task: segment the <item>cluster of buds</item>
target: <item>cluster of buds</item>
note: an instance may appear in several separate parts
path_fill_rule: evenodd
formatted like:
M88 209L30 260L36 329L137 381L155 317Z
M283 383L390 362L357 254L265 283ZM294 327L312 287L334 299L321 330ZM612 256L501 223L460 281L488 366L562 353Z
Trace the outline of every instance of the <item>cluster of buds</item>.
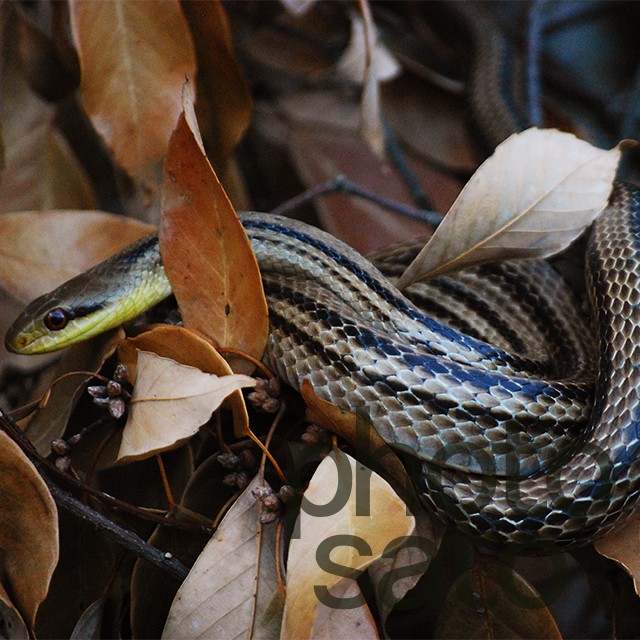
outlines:
M257 408L267 413L276 413L279 409L281 405L281 383L278 377L273 377L269 379L257 378L257 383L253 391L247 395L249 401Z
M113 379L109 380L103 385L90 386L87 388L88 392L94 399L94 403L100 406L107 407L113 418L118 419L122 417L126 411L126 407L131 397L130 393L125 387L128 383L128 371L126 365L122 364L118 364L113 375Z
M223 483L228 486L236 487L243 491L248 485L253 474L248 473L251 470L255 470L257 463L254 455L247 449L243 449L238 454L232 453L222 453L218 455L217 462L227 469L232 471L224 477Z
M330 444L332 440L332 433L326 429L316 424L313 423L308 425L305 431L301 436L302 441L307 444Z
M63 439L56 439L51 442L51 452L56 456L54 462L54 463L59 470L66 472L70 468L71 464L70 450L75 443L80 439L78 435L71 437L68 442Z
M260 524L268 524L276 520L280 515L284 504L288 502L294 497L295 493L293 489L290 485L283 485L278 492L274 492L269 486L261 485L253 489L252 493L257 500L261 502L263 506L263 510L259 518Z

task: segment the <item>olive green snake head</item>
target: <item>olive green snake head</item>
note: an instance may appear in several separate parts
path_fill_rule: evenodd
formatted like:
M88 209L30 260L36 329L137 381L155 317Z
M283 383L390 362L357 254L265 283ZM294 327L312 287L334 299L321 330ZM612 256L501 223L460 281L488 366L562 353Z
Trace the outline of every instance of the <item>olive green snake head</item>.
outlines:
M132 319L171 294L171 288L159 256L157 236L153 234L141 239L88 271L77 276L50 293L44 294L29 304L15 321L6 334L5 345L9 351L20 354L35 354L52 352L82 341L116 327Z

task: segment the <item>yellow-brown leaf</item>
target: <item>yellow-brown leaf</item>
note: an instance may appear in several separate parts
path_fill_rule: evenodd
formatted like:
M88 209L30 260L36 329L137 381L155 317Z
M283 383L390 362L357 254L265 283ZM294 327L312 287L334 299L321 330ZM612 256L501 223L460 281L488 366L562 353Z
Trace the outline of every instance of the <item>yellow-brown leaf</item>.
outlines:
M194 41L198 59L197 92L197 110L202 127L202 133L210 154L215 154L210 158L213 165L218 169L223 161L229 156L249 125L252 107L252 99L246 78L234 54L230 27L222 2L203 2L199 0L187 0L180 3L189 24Z
M122 436L122 440L118 456L119 461L142 459L159 452L174 448L197 432L230 393L241 388L255 386L255 379L242 375L216 376L145 351L139 351L136 382L129 406L129 414Z

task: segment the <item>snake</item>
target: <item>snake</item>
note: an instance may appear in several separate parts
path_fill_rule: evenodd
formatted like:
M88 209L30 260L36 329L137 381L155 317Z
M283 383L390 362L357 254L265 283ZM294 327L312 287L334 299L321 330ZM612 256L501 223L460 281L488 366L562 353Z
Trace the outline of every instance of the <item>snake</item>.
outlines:
M616 181L606 209L589 230L585 261L587 301L581 299L547 261L514 261L473 267L398 291L393 282L422 246L416 240L385 248L366 258L332 235L303 222L262 213L247 213L240 216L259 266L269 310L270 329L263 360L277 375L297 390L307 381L319 397L364 415L380 436L404 459L419 466L416 482L427 507L478 542L549 553L589 543L625 522L640 496L640 190L632 185ZM163 266L157 235L151 234L29 304L9 329L4 342L10 351L26 354L54 351L86 339L133 319L171 294L171 285Z

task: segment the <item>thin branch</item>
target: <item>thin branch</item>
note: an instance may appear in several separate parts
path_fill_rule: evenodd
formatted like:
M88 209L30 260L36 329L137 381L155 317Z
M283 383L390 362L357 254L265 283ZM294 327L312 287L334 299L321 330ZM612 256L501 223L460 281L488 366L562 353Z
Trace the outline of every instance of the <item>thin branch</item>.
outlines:
M151 545L134 533L114 523L102 514L85 505L76 498L56 485L51 479L44 475L42 475L58 507L92 525L105 536L142 559L147 561L181 581L185 579L189 571L187 567L169 553L161 550Z
M438 225L442 219L442 215L436 212L428 210L416 209L378 195L351 182L342 175L338 175L330 180L317 186L307 190L303 193L288 200L273 209L270 213L281 215L285 215L299 207L310 202L323 195L338 193L344 193L365 199L385 209L396 212L411 218L420 220L434 227Z
M421 210L433 210L433 205L407 161L405 154L397 140L395 135L389 124L385 120L384 124L385 146L388 157L395 167L400 177L408 189L413 200Z
M201 525L195 526L170 520L124 502L101 492L94 488L59 470L54 463L41 456L35 447L18 426L9 414L0 409L0 426L19 447L36 468L47 484L52 495L58 506L87 521L126 548L152 563L167 570L174 575L179 575L175 572L189 571L180 563L166 556L163 552L148 544L134 533L117 525L58 486L52 479L49 473L79 491L87 493L111 506L164 526L183 529L193 532L210 533L211 529Z

